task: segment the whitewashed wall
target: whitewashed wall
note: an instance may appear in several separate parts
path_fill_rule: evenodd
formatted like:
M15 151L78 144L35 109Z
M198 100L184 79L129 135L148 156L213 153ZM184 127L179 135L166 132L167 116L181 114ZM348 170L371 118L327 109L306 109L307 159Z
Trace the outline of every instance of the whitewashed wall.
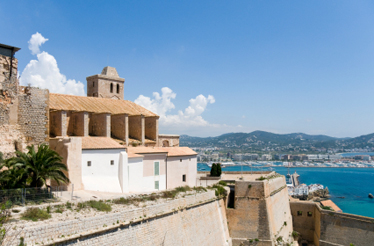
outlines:
M120 153L124 149L106 149L104 150L82 150L82 180L85 190L99 191L106 192L122 192L119 177L119 169ZM86 165L88 161L91 161L91 166ZM111 160L114 160L114 165L111 165Z
M197 172L197 161L196 156L185 156L181 157L167 157L167 189L171 189L175 188L179 186L183 186L187 185L192 187L196 186ZM186 182L182 182L182 177L185 173L186 177Z

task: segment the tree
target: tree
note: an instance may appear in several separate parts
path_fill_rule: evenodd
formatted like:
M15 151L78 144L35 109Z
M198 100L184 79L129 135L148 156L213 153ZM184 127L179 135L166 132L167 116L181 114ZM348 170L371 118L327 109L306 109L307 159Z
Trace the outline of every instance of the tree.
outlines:
M56 181L58 185L61 183L69 183L70 181L63 171L67 171L66 165L62 163L62 157L56 152L50 149L48 145L44 144L40 144L36 152L33 144L27 147L28 153L23 153L19 151L16 152L16 157L6 160L4 165L8 169L0 175L0 183L6 187L20 188L28 186L35 187L41 187L45 185L47 179Z
M217 176L217 167L216 163L213 163L210 171L210 176Z
M217 176L221 176L222 172L221 165L220 163L217 163Z

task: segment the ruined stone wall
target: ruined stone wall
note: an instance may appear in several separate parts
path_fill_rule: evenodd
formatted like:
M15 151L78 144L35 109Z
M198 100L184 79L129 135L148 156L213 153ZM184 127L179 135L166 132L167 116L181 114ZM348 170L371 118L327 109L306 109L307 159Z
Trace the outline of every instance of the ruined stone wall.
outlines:
M13 155L16 150L25 151L25 146L33 144L37 145L48 141L49 133L49 91L31 87L20 87L17 77L17 71L18 61L14 57L12 67L12 76L10 79L10 58L0 55L0 136L2 136L2 140L0 144L0 152L4 153L6 157Z
M258 245L275 245L277 238L281 237L282 241L290 243L293 241L291 234L293 229L291 213L288 198L288 194L284 177L280 177L262 181L236 181L235 186L235 194L234 209L227 209L227 217L229 225L230 235L232 238L233 245L246 245L252 240L258 239Z
M188 196L178 199L166 201L162 203L141 208L116 211L108 213L99 213L92 217L87 217L83 214L77 213L77 219L57 222L49 221L44 221L35 225L35 222L26 222L23 227L18 227L10 233L15 233L22 231L17 237L24 237L27 244L70 245L127 245L131 246L146 245L210 245L214 246L219 245L230 245L230 241L227 228L227 224L223 200L217 200L213 191L210 191L202 193Z
M24 87L18 98L19 103L18 108L18 123L20 126L21 131L24 135L26 139L28 145L32 144L37 145L44 143L48 143L49 139L49 91L45 89L40 89L32 87Z

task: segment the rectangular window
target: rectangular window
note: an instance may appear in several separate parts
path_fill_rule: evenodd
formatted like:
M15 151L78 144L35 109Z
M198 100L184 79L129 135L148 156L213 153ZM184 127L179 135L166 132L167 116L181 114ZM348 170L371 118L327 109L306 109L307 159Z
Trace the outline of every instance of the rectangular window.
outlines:
M312 217L312 212L308 212L307 215L308 217Z
M87 166L91 166L91 161L87 161Z
M297 214L298 216L302 216L302 211L298 211Z
M182 181L185 182L186 182L186 175L184 175L186 174L182 175Z
M180 159L180 162L182 162L182 159Z
M158 190L159 190L159 181L155 181L155 189Z
M157 176L159 175L159 162L154 162L154 175Z
M110 163L112 165L114 165L114 160L111 160Z

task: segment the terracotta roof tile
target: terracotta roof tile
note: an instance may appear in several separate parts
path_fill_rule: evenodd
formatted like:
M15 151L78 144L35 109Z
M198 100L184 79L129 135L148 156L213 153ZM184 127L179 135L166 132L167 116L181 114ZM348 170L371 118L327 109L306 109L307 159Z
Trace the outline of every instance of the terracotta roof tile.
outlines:
M100 113L123 114L127 114L131 116L139 115L143 115L147 117L158 117L158 115L138 105L133 102L126 100L121 100L106 98L102 98L81 96L77 96L61 94L50 93L49 106L50 110L60 110L71 111Z
M116 141L111 138L105 137L82 137L82 149L123 149L127 148L125 146L120 144Z
M335 203L330 200L324 200L326 201L321 201L321 204L324 206L328 206L332 208L335 212L342 212L342 211Z
M197 155L197 153L191 149L187 147L129 147L128 149L128 153L142 154L159 153L167 153L167 156L171 157L176 156L190 156Z

